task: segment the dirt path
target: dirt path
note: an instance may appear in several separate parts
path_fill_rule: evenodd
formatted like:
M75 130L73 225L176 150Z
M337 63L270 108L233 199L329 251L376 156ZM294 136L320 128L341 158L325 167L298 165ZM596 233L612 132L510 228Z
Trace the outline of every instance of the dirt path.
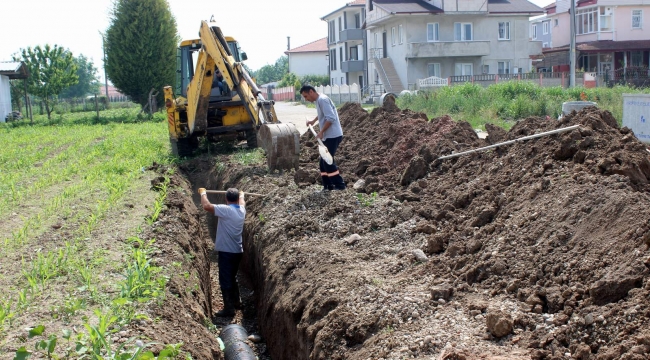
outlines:
M309 108L302 104L294 102L277 102L275 105L275 109L278 117L281 122L293 123L300 132L302 136L307 130L305 123L306 117L312 119L317 116L317 112L315 108Z

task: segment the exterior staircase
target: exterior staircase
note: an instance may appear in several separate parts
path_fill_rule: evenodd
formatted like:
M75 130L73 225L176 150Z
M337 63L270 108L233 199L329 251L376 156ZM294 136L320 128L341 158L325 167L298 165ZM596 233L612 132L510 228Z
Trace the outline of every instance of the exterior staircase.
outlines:
M386 92L392 93L396 95L399 95L401 91L405 90L405 88L401 82L398 76L392 59L387 57L388 58L376 58L374 59L376 66L381 82L384 86Z

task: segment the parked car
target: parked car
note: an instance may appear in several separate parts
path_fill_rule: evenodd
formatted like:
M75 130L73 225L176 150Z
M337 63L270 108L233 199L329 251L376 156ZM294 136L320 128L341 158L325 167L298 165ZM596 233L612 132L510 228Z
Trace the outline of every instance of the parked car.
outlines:
M22 114L18 111L12 111L5 117L5 121L7 122L16 120L20 120L23 118Z

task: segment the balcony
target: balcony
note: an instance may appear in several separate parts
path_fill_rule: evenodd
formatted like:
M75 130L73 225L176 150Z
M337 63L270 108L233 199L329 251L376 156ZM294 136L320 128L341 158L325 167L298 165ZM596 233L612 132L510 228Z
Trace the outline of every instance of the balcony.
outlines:
M350 60L348 61L343 61L341 64L341 71L345 73L352 72L356 72L363 71L364 69L364 62L361 60Z
M485 56L490 55L490 41L457 41L455 42L434 42L412 43L408 44L407 55L408 58L421 58L444 57L458 57L481 56Z
M339 42L351 41L354 40L363 40L363 34L364 30L360 29L347 29L340 32L339 33Z

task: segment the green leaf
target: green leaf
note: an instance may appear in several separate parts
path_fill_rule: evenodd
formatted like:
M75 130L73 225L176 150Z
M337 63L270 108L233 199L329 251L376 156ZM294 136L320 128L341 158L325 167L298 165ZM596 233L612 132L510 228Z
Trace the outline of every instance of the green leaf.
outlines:
M35 336L39 336L42 335L45 329L46 328L42 325L40 325L30 330L29 331L29 338L31 338Z
M22 347L17 350L15 355L14 360L23 360L27 359L31 356L31 352L30 352L24 347Z
M62 332L63 333L62 337L67 340L69 340L72 334L70 330L68 329L63 329Z
M172 350L168 349L164 349L159 353L158 358L158 360L169 359L173 358L174 354L173 356L174 352Z
M149 351L141 354L137 359L140 360L151 360L156 359L154 354L150 351Z
M57 338L55 335L51 335L48 340L47 345L48 354L52 354L54 351L56 347L57 342Z
M114 300L112 302L114 305L121 306L125 305L130 302L129 301L127 298L118 298Z

